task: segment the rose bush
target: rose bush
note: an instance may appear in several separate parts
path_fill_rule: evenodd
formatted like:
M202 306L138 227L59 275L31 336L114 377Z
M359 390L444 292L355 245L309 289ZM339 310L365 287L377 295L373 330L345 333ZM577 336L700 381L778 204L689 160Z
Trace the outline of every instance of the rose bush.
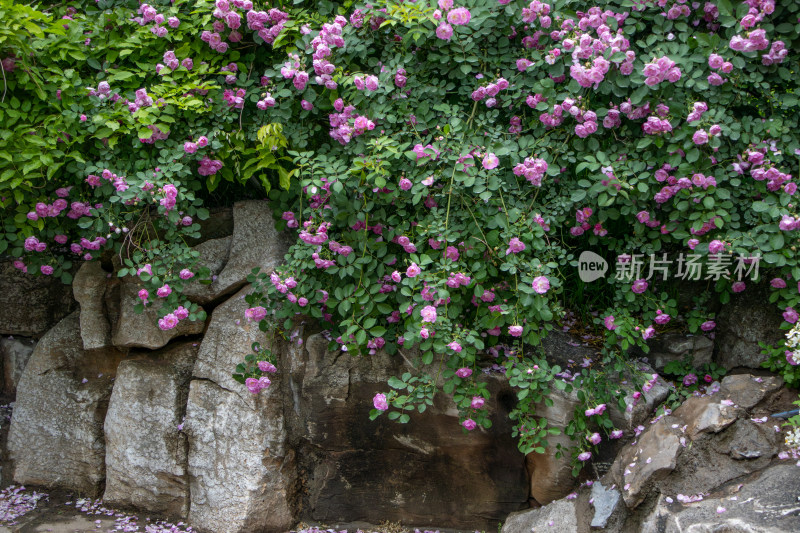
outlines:
M620 437L602 405L625 402L609 379L632 368L626 352L679 321L693 331L714 332L713 318L700 306L687 312L677 306L675 274L642 262L642 257L679 260L683 275L701 265L707 293L726 304L732 292L746 291L755 268L773 280L772 300L783 310L800 306L797 242L798 60L800 6L767 0L691 2L676 0L602 2L481 0L342 2L269 6L248 0L137 3L100 0L94 5L75 4L34 11L3 2L4 25L29 32L29 38L3 41L3 117L8 126L0 142L0 190L5 214L1 247L25 269L68 279L69 263L112 251L124 259L119 275L139 275L149 290L143 302L163 301L164 327L195 308L180 297L183 270L202 275L184 238L195 235L218 186L225 183L221 202L240 195L269 196L280 226L298 230L298 239L278 272L254 274L248 319L292 334L298 315L320 321L329 331L334 349L363 354L400 351L419 370L390 380L391 391L376 397L373 413L408 422L412 410L423 412L439 389L453 396L465 431L492 424L483 405L488 393L480 372L504 372L519 394L512 415L522 451L542 451L549 430L534 410L553 388L577 388L582 405L566 432L577 439L576 463L589 459L601 436ZM549 330L570 326L566 310L578 307L603 336L601 356L567 369L549 365L537 348ZM616 274L590 285L578 278L578 256L591 249L609 259ZM270 353L258 350L235 373L254 393L270 383L257 361L276 362Z

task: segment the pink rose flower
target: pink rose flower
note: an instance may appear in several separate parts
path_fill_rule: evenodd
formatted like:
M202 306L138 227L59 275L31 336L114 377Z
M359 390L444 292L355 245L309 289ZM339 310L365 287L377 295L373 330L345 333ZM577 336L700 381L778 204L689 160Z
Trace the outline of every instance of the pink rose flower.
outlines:
M422 322L436 323L437 318L437 311L435 307L430 305L423 308L421 312Z
M499 158L493 153L489 153L483 158L482 163L483 168L489 170L496 168L499 164Z
M550 289L550 284L548 278L544 276L539 276L534 279L532 283L532 287L537 294L544 294Z
M456 372L456 376L460 378L466 378L472 375L472 371L471 369L466 367L461 367L463 368L459 368Z
M385 394L379 393L374 396L373 401L374 408L380 411L386 411L388 408L388 403Z

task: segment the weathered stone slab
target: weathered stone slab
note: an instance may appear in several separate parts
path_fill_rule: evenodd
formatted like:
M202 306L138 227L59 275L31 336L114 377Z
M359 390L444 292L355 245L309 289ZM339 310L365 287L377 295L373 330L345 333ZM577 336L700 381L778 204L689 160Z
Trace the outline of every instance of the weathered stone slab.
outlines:
M509 515L502 528L500 533L531 533L535 532L560 533L577 533L579 521L576 510L575 500L558 500L544 507L525 511L516 512Z
M199 334L203 332L205 325L203 321L196 321L182 320L177 327L169 330L161 330L158 326L158 301L147 307L143 313L137 314L134 309L135 304L139 303L138 292L141 288L136 282L124 281L120 287L120 295L119 318L114 328L112 340L114 346L124 349L137 348L142 348L154 350L164 347L173 339L178 337Z
M245 403L236 393L226 390L209 380L193 380L190 386L185 429L189 439L188 463L191 499L189 522L214 533L287 532L294 523L292 504L295 498L295 478L294 452L286 447L286 435L279 384L261 391L253 403Z
M36 342L32 339L9 336L9 337L0 338L0 359L2 360L3 376L3 391L5 394L12 395L16 394L17 385L23 373L24 369L34 350Z
M15 463L14 480L19 483L65 488L92 495L97 494L105 475L105 450L103 434L103 423L111 390L113 371L122 356L120 352L109 351L88 353L83 350L78 313L75 312L60 322L39 341L20 380L8 440L9 454Z
M185 517L188 511L189 495L187 464L187 444L185 436L179 428L184 416L190 378L198 348L197 343L184 342L170 345L160 351L150 354L138 353L120 363L105 422L106 454L106 487L103 499L107 504L135 508L172 517Z
M47 276L37 276L26 274L14 268L10 261L2 261L0 265L0 307L3 311L0 315L0 335L15 335L38 338L75 309L77 305L73 299L71 286L62 284L58 279Z
M82 264L73 281L73 296L80 306L80 323L84 349L99 349L111 346L111 327L105 307L105 296L108 278L108 273L104 271L98 261L90 261Z
M290 241L275 229L272 213L266 201L249 200L235 203L233 208L234 226L229 256L224 268L211 287L215 294L226 294L236 290L244 285L247 277L255 267L260 267L263 272L270 272L283 263Z

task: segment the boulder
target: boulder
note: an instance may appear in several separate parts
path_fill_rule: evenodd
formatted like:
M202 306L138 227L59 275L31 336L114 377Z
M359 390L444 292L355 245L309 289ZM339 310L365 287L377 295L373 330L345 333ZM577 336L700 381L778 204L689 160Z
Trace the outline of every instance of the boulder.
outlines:
M229 236L221 238L208 240L194 247L195 251L199 252L198 267L208 267L212 279L218 276L227 262L231 246L232 238ZM215 301L221 296L220 285L212 283L202 283L198 275L185 284L182 294L191 301L202 305L206 305Z
M717 318L716 338L717 346L716 362L728 370L737 367L758 368L767 357L761 354L760 341L773 345L782 340L783 332L779 329L783 319L777 306L769 301L769 289L762 286L753 286L745 291L732 297L730 302L723 307Z
M232 373L237 364L244 362L246 356L252 353L252 344L257 341L266 349L277 349L271 339L259 329L258 323L248 321L245 316L245 312L250 306L244 299L252 291L250 287L243 289L220 305L213 311L208 328L203 338L193 374L195 379L207 379L227 390L238 394L245 403L255 406L254 397L244 386L233 379Z
M37 276L26 274L14 268L10 261L2 261L0 265L0 309L4 309L0 316L0 335L16 335L38 338L75 309L78 304L73 300L71 286L62 284L58 279L47 276Z
M559 500L537 509L516 512L509 515L499 533L531 533L535 532L560 533L574 533L578 531L579 520L575 502L568 500Z
M617 508L621 499L619 491L615 487L605 488L600 481L595 481L592 486L591 493L591 503L594 508L594 514L590 524L592 528L605 528L608 524L609 520Z
M740 461L750 461L762 458L771 459L778 454L779 437L772 427L752 422L751 420L738 420L734 425L731 430L715 447L719 452L728 454L732 459Z
M228 237L232 234L234 225L233 214L233 209L230 207L209 208L209 216L206 220L201 220L197 218L193 221L201 226L199 230L200 236L198 239L188 238L187 242L190 246L194 246L208 240Z
M777 376L757 376L750 374L739 374L737 375L729 375L722 379L720 393L732 401L737 406L746 409L750 409L756 406L760 402L769 394L779 389L783 384L783 380Z
M691 335L675 333L666 333L655 337L648 343L650 350L646 357L656 370L663 371L666 365L674 361L681 361L687 357L691 360L693 367L698 368L712 361L714 342L706 336L700 335Z
M188 469L191 500L188 522L215 533L286 532L294 523L293 507L296 489L295 484L296 475L294 453L286 447L286 433L283 422L283 408L279 383L262 392L247 403L238 395L208 380L193 380L190 385L185 430L189 439Z
M177 327L170 330L162 330L158 327L159 311L159 302L155 302L148 306L143 313L137 314L133 308L140 301L137 295L142 286L132 281L124 281L120 287L119 318L115 325L112 338L113 345L121 349L140 348L155 350L166 346L172 339L183 336L196 335L203 332L205 325L203 321L196 321L182 320Z
M576 389L568 393L552 387L549 398L553 404L548 406L543 401L535 406L536 415L548 420L548 427L562 430L560 435L549 435L546 439L548 444L543 453L531 453L526 456L526 468L530 482L529 493L538 503L544 505L563 497L572 492L576 484L576 480L572 473L571 458L569 452L557 457L559 453L558 445L568 449L575 444L563 431L572 419L575 410L579 403Z
M113 370L124 355L115 351L85 352L80 334L80 319L76 311L61 321L39 341L20 379L8 440L9 455L15 463L14 480L18 483L70 489L93 495L98 493L104 478L105 445L103 435L103 423L111 390Z
M254 395L231 377L232 370L250 353L252 342L259 342L265 347L270 344L267 335L259 330L257 323L249 323L243 313L249 307L244 298L249 289L244 289L214 310L208 329L200 348L189 392L185 430L189 440L188 470L191 499L189 521L216 533L241 533L255 531L286 531L293 523L294 516L296 471L294 453L286 444L287 434L284 422L284 398L282 384L275 378L271 387Z
M90 261L82 264L73 281L73 296L80 306L80 323L84 349L88 350L111 347L111 327L105 307L105 296L109 274L103 270L99 261Z
M626 391L625 403L627 408L623 411L615 404L609 405L609 416L616 427L628 431L640 425L653 414L655 409L666 399L672 389L669 383L659 376L648 391L643 392L642 397L637 401L633 399L633 394L637 389L631 386L629 381L621 385ZM640 361L637 366L639 372L649 379L654 372L653 368Z
M103 499L107 504L140 509L174 518L186 518L189 502L189 490L187 466L187 441L180 428L184 416L190 379L198 348L196 342L173 343L156 353L136 353L120 363L104 425L106 444L106 487Z
M389 390L385 380L409 370L406 359L413 360L415 355L405 350L392 356L383 351L363 357L336 350L328 350L328 342L322 334L310 335L300 346L296 341L282 351L281 372L289 401L286 411L303 487L301 520L329 523L347 522L356 517L375 524L387 520L419 525L446 524L452 528L493 529L509 513L527 505L528 488L524 470L524 459L511 435L511 425L507 415L517 400L503 376L481 374L478 378L485 381L492 398L486 402L493 425L489 430L477 429L468 433L460 427L458 413L447 395L439 394L424 413L412 413L408 425L391 421L384 415L371 422L369 416L375 394Z
M716 434L737 420L737 411L735 407L727 405L721 403L722 398L716 395L714 396L690 397L680 406L673 413L679 424L686 427L685 433L694 440L699 434L709 432Z
M638 442L631 446L626 446L616 459L612 467L612 473L617 486L622 487L622 493L626 506L632 510L642 502L653 485L664 478L676 468L678 456L682 449L680 438L676 431L670 428L666 419L661 419L641 434Z
M683 504L677 501L675 493L659 497L654 509L642 525L640 531L703 533L735 532L740 533L792 533L800 531L800 515L798 511L797 495L800 491L800 478L797 474L797 467L793 464L772 465L747 478L735 481L716 490L712 496L695 503Z
M289 248L290 240L286 235L277 232L267 201L249 200L235 203L233 209L234 227L228 260L225 266L211 286L211 290L216 294L221 295L231 293L244 285L253 268L258 267L264 272L270 272L283 263L284 257Z
M2 361L3 375L3 393L12 396L16 394L16 389L25 367L33 352L36 345L35 340L24 338L10 337L0 338L0 360Z
M563 370L568 368L570 365L582 363L584 359L595 357L597 353L595 349L589 346L577 336L570 333L554 329L546 335L535 349L552 365L559 365Z

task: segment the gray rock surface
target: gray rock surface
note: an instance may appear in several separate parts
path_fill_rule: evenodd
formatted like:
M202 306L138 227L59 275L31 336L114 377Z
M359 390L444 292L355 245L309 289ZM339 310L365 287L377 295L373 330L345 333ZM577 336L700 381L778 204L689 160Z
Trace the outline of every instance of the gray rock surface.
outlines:
M5 394L12 395L16 394L16 389L25 367L33 352L36 344L34 340L22 337L9 337L0 338L0 360L2 361L3 377L3 391Z
M196 246L194 250L199 252L198 267L207 267L210 271L210 276L218 276L227 263L232 241L231 236L208 240ZM185 284L182 294L191 301L203 305L209 304L224 294L220 291L224 288L216 283L202 283L198 275Z
M599 480L592 484L591 495L592 506L594 507L594 514L590 525L594 528L605 528L609 520L620 502L620 492L614 488L605 488Z
M194 378L210 380L225 389L239 395L246 404L255 405L254 397L245 387L233 379L231 374L236 365L243 362L246 356L252 352L252 344L257 341L266 349L276 349L275 345L265 333L260 331L257 323L248 321L245 316L245 311L250 307L244 298L252 290L248 287L238 292L216 308L213 313L202 342L193 374Z
M249 323L243 313L249 307L244 298L249 289L244 289L215 309L198 355L189 392L185 430L189 440L188 464L191 500L189 520L217 533L244 533L252 531L285 531L292 525L296 475L294 452L286 446L287 432L284 424L282 386L277 378L271 387L254 395L231 377L231 372L251 351L252 342L258 341L266 347L269 343L267 335L259 330L257 323Z
M769 289L762 286L752 286L745 291L732 297L730 302L723 307L717 318L716 338L717 346L716 362L728 370L737 367L759 368L766 356L760 354L759 342L774 344L783 338L782 332L779 328L783 320L780 311L777 306L769 301Z
M211 290L220 295L232 292L245 285L247 277L255 267L260 267L262 272L270 272L283 263L284 258L289 246L289 240L286 235L278 233L275 228L271 212L266 201L249 200L235 203L233 208L234 226L231 246L227 263L215 282L211 286Z
M119 319L114 327L112 341L115 346L122 349L141 348L155 350L163 347L173 339L182 336L201 334L205 326L204 322L184 320L180 322L178 326L170 330L163 331L158 327L159 309L160 303L156 301L146 308L143 313L137 314L134 309L135 304L139 303L138 292L141 288L137 283L125 280L120 287ZM153 295L151 299L159 300Z
M78 313L75 312L60 322L39 341L20 380L8 440L8 451L15 464L14 479L17 483L66 488L88 494L97 494L104 477L105 449L103 435L103 423L111 390L112 376L108 369L113 369L122 357L122 353L107 351L89 353L83 350Z
M769 467L750 477L723 487L702 501L684 505L675 500L676 495L663 495L659 498L655 508L639 531L673 533L792 533L800 531L800 507L796 496L800 493L800 478L797 474L797 467L792 464L782 464ZM674 503L668 503L666 497L672 498Z
M617 486L622 487L622 493L626 506L630 509L634 508L642 502L653 485L668 475L676 468L678 456L682 449L679 437L674 430L670 428L666 420L662 419L642 433L637 443L632 446L626 446L618 456L612 467L612 472Z
M108 282L108 273L103 270L99 261L90 261L82 264L75 276L73 283L73 296L80 306L80 315L81 333L84 349L97 349L111 346L111 327L105 307L105 295Z
M714 342L704 335L691 335L675 333L668 333L654 337L649 343L651 350L646 356L656 370L663 371L667 364L674 361L680 361L688 356L692 362L693 366L697 368L712 361Z
M62 284L60 280L45 276L36 276L23 273L15 268L10 261L2 261L0 265L0 310L0 335L17 335L38 338L75 309L78 305L72 298L71 286Z
M558 500L543 507L526 511L522 511L511 514L504 523L500 533L537 533L541 532L556 533L577 533L579 522L574 501L566 500Z
M667 397L671 390L670 386L664 379L659 376L654 383L651 389L643 393L641 398L636 402L631 394L638 389L633 388L630 384L621 385L627 392L625 400L626 408L623 412L617 405L609 405L609 415L616 428L629 431L641 424L647 419L653 415L655 408L661 404ZM649 365L639 362L636 367L649 380L654 371Z
M700 397L690 397L679 407L673 413L681 425L686 426L686 434L692 439L696 438L699 434L708 432L717 433L735 422L737 418L736 407L722 404L720 395Z
M728 375L722 380L720 393L724 395L738 406L746 409L750 409L763 400L769 394L779 389L783 384L783 380L777 376L764 376L760 377L749 374Z
M174 518L185 518L189 503L186 437L178 428L183 419L191 374L198 348L196 342L172 343L159 352L134 354L120 363L104 425L106 444L106 487L103 500L110 505L136 508Z
M549 427L561 430L562 434L546 436L547 446L544 453L531 453L526 456L526 466L530 483L529 493L537 502L544 505L563 497L570 493L576 485L576 479L572 474L571 457L569 453L564 453L561 457L557 457L559 444L567 449L574 444L563 432L571 419L579 403L576 389L569 393L553 388L550 395L553 404L549 406L542 402L536 406L536 414L547 419Z
M191 500L189 522L216 533L247 533L257 531L287 531L294 523L292 504L294 499L295 479L294 453L285 446L286 437L279 383L262 392L250 402L246 402L237 394L221 387L209 380L193 380L190 385L185 430L189 439L188 465Z

